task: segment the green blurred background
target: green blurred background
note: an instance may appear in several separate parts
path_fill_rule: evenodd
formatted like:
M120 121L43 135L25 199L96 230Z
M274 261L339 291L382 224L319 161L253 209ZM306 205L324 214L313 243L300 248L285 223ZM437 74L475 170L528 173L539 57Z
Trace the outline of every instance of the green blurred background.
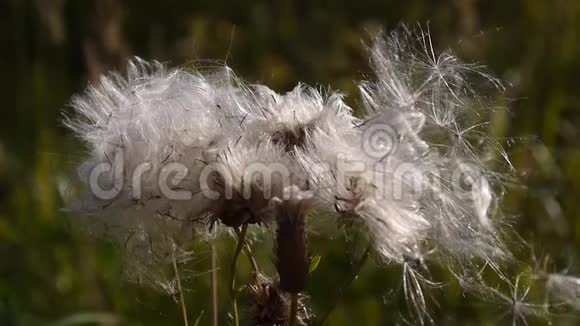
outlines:
M346 92L352 105L357 107L355 82L368 73L368 63L361 40L368 39L368 33L383 25L388 31L401 23L428 23L438 49L453 48L464 60L485 63L493 73L510 84L505 102L510 111L493 116L493 133L513 140L508 148L519 174L519 184L508 192L504 207L521 236L533 246L537 254L552 257L551 270L580 275L580 0L486 0L424 1L364 0L290 1L96 0L0 0L0 278L0 325L44 325L74 319L100 320L100 325L181 325L180 312L173 299L123 281L120 259L112 246L84 235L74 227L74 217L60 212L67 199L67 189L74 178L74 165L83 155L82 147L61 124L61 115L71 95L82 90L88 82L113 67L122 67L130 55L169 62L174 65L213 65L223 60L248 81L264 83L279 91L289 90L299 81ZM329 325L391 325L398 321L404 308L400 287L400 270L370 263L331 316ZM323 257L309 288L313 310L324 310L351 269L350 246L340 237L329 242L312 236L312 250ZM482 325L511 324L511 317L499 317L508 307L479 304L466 299L453 287L434 295L441 304L432 306L434 319L441 325ZM201 273L187 281L186 302L193 322L201 313L200 325L209 325L209 274ZM201 246L193 263L198 271L209 270L209 249ZM234 242L226 239L220 244L218 260L221 266L228 263ZM220 286L223 325L228 307L225 287ZM555 324L578 325L580 320L572 316L555 320ZM271 263L267 248L260 248L259 260L263 266ZM250 278L247 266L242 266L244 279Z

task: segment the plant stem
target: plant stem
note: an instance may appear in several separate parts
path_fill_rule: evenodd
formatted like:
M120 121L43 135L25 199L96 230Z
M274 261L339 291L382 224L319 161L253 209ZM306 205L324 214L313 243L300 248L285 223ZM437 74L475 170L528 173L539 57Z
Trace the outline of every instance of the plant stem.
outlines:
M290 315L289 326L296 326L297 322L298 304L298 295L297 293L293 293L291 294L291 298Z
M184 296L181 283L180 277L176 260L174 250L176 249L172 248L171 252L172 256L172 262L178 287L178 289L180 297L180 302L184 323L185 326L188 326L188 317L187 310L184 299Z
M248 259L251 266L254 278L257 278L259 274L259 268L256 260L254 256L251 248L248 242L245 242L244 245L243 249L245 254ZM237 235L240 237L241 232L237 229L235 229Z
M238 241L231 264L230 273L230 294L232 302L233 318L234 326L239 326L239 318L237 304L237 296L235 282L235 278L237 267L237 262L240 254L244 246L245 239L247 232L248 224L243 224L241 232L238 235Z
M212 326L218 326L218 290L217 267L217 250L214 242L212 240L211 245L211 262L212 266L211 277L211 303L212 311L211 309L212 315Z
M362 268L366 262L370 254L371 247L370 243L365 250L361 257L357 262L352 271L349 279L345 283L339 290L337 295L336 295L334 300L325 313L321 315L319 324L320 326L324 325L328 318L331 314L335 308L342 299L343 296L346 291L352 284L356 279Z

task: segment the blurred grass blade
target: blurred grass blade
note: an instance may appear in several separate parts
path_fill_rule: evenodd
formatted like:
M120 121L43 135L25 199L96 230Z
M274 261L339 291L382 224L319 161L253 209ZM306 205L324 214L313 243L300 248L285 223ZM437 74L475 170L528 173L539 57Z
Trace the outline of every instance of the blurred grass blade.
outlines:
M83 313L77 313L64 318L56 322L49 324L49 326L66 326L73 325L90 324L115 325L119 325L121 320L119 317L110 313L98 312L85 312Z
M198 317L196 319L193 326L198 326L204 314L204 310L202 310Z

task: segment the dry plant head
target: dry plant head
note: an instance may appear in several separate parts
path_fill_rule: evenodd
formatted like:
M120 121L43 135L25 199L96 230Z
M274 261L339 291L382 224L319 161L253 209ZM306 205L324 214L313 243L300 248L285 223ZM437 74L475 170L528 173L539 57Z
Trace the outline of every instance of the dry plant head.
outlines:
M263 276L259 276L255 283L249 286L249 291L251 300L250 315L254 324L258 326L288 326L289 318L290 299L287 294L283 291L274 282ZM301 298L299 303L300 307L299 312L299 325L306 325L304 322L306 318L303 298Z
M500 140L489 135L490 115L503 108L494 99L506 89L480 65L462 62L451 50L437 52L428 31L403 26L391 33L377 33L368 47L369 60L373 75L358 83L360 107L356 116L339 92L325 92L301 83L288 93L279 94L265 86L245 83L228 68L190 71L136 58L130 62L126 74L110 73L72 100L73 112L64 121L87 146L88 156L79 166L79 174L88 189L71 208L83 214L91 233L113 241L131 260L131 269L155 271L153 265L166 264L167 252L189 253L193 243L210 240L252 223L254 232L275 232L275 263L280 282L252 285L253 317L265 325L284 325L288 294L300 294L306 289L310 260L307 236L310 223L330 215L332 224L324 230L330 239L335 231L352 222L360 226L371 243L372 255L381 263L401 266L403 292L419 325L430 322L426 289L440 287L427 271L432 264L451 271L461 286L470 291L506 301L508 297L486 284L480 276L483 268L508 283L501 266L517 263L505 244L512 227L501 211L501 200L514 169ZM553 273L544 280L555 301L577 308L580 294L577 278ZM527 302L528 289L520 289L520 277L510 283L516 318L523 319L540 306Z

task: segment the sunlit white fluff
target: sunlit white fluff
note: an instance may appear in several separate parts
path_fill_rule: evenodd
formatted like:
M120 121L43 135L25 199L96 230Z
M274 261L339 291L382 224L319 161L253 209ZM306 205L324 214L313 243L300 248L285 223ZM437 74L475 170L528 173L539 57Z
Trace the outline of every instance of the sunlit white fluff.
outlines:
M345 216L364 224L377 253L386 261L393 261L409 266L406 261L418 256L430 261L457 262L479 259L499 273L499 262L510 255L503 244L501 215L497 214L497 189L502 187L502 175L491 170L494 155L509 168L510 164L498 142L486 136L487 116L494 108L485 97L479 96L472 81L479 81L486 87L502 90L497 80L480 71L478 66L463 63L449 52L436 56L429 35L424 33L416 34L405 29L386 37L378 35L369 51L375 79L361 83L360 88L366 114L352 129L330 130L315 129L310 135L308 145L298 158L313 184L322 205L333 205L339 216ZM419 318L426 305L421 285L405 291ZM340 155L342 159L362 165L348 170L356 173L344 176L336 165ZM420 277L426 285L430 280ZM462 269L473 265L467 263Z
M354 127L349 132L337 133L326 133L321 130L315 130L312 134L308 147L297 154L297 158L308 177L318 201L319 207L336 214L339 221L344 222L363 224L367 233L374 243L376 251L387 260L403 261L408 248L413 246L426 237L429 223L420 213L414 202L400 198L395 201L386 182L394 181L375 169L373 159L364 152L358 142L363 141L362 136Z
M353 127L356 120L352 115L352 109L345 104L341 95L337 93L330 93L326 95L314 88L300 84L291 91L282 95L277 94L265 86L258 85L253 87L252 92L255 101L248 112L243 113L245 117L245 127L249 136L253 134L269 136L273 142L290 151L295 147L303 147L307 139L316 128L328 132L335 130L349 130Z
M230 141L225 148L214 153L208 153L204 159L211 174L209 178L201 178L202 183L207 180L207 189L204 189L204 194L211 199L208 208L210 217L227 225L237 227L246 223L261 223L271 221L272 208L271 199L278 197L282 197L284 189L288 186L302 182L292 167L293 162L283 148L273 143L269 137L263 137L257 140L241 137L234 141Z
M449 52L436 55L429 35L423 32L417 33L404 29L386 37L378 36L370 49L371 65L377 79L363 82L360 87L366 114L360 127L362 134L376 130L391 134L397 141L391 150L376 159L375 170L389 177L393 184L403 186L403 197L391 197L389 201L406 203L409 212L423 220L427 229L415 228L414 243L399 253L405 257L417 251L435 253L434 257L459 261L479 258L495 268L499 260L510 256L501 240L501 231L502 224L494 210L498 200L495 189L501 186L501 177L490 169L489 152L499 149L494 140L487 137L485 132L487 115L494 109L492 104L478 94L474 82L489 88L502 88L498 81L482 72L478 66L463 63ZM414 294L422 299L423 293L418 291ZM408 222L410 231L416 223ZM501 151L499 158L504 160L505 154ZM390 233L386 232L381 237L388 238Z
M157 261L150 256L159 252L165 258L177 248L187 253L187 245L210 234L202 226L207 220L235 228L245 223L268 224L283 202L301 210L331 213L340 226L346 221L362 225L377 256L385 263L402 265L404 293L422 323L427 304L423 287L436 284L421 272L429 269L427 262L455 263L463 269L460 278L481 265L465 263L476 259L498 273L499 262L510 256L502 242L502 220L497 208L503 175L490 169L492 159L510 165L497 141L486 136L487 117L493 106L473 88L472 80L478 80L491 89L502 88L497 80L481 72L479 66L463 63L449 52L436 55L428 35L403 30L388 36L377 35L369 51L374 78L360 83L363 116L357 119L338 93L325 93L302 84L286 94L278 94L265 86L244 84L227 68L212 74L168 68L158 63L147 63L137 60L129 65L127 78L115 73L105 78L72 101L78 117L67 120L67 124L89 145L89 158L80 167L82 180L88 181L95 166L104 163L123 167L123 181L118 197L100 200L90 196L80 204L82 210L97 215L92 221L111 232L115 241L145 261ZM184 200L164 198L157 180L169 163L179 163L188 170L183 179L169 186L176 191L188 190L193 196ZM137 197L130 177L147 163ZM294 201L284 197L290 189L299 190L301 196L313 196ZM213 169L207 184L200 184L200 177L209 166ZM116 185L111 173L100 180L106 187ZM254 179L251 168L263 174ZM217 193L218 197L207 196L206 191ZM271 174L279 168L282 176ZM419 260L421 268L413 268ZM118 164L117 154L123 158Z
M229 119L224 118L225 111L218 108L238 105L239 89L233 87L227 69L222 72L207 76L178 69L168 69L160 63L146 63L137 59L130 63L126 78L116 73L101 78L97 85L89 87L85 95L74 97L72 104L77 114L74 118L66 120L67 125L77 133L88 145L91 156L80 168L83 179L88 180L88 175L95 166L101 163L108 163L117 168L118 163L122 164L124 180L123 184L122 195L115 199L114 204L120 203L124 194L129 199L128 193L137 194L141 200L159 196L159 186L156 182L163 166L173 162L183 163L190 171L197 171L201 166L198 161L207 147L236 132L235 123L228 124ZM131 189L134 180L129 179L140 166L143 170L142 177L142 189ZM106 186L114 181L110 176L101 182ZM83 207L87 209L97 209L100 207Z
M227 144L227 139L239 136L238 121L228 113L236 110L232 106L245 105L246 92L235 86L236 80L228 68L206 74L180 69L170 69L157 62L148 63L138 59L129 63L126 76L116 73L104 76L81 96L75 96L71 102L76 114L64 122L88 145L89 157L78 167L81 178L87 185L87 193L72 207L90 215L86 220L91 233L109 238L119 244L132 259L148 265L152 262L151 255L167 255L175 245L188 247L195 238L203 238L204 234L195 234L196 227L202 225L208 206L207 199L199 195L200 189L198 178L204 166L202 160L209 150L217 150L220 144ZM90 187L92 174L96 168L103 166L108 169L95 180L102 189L118 190L116 195L104 197L97 194ZM163 186L169 189L189 194L189 200L169 198L164 194L159 181L160 177L167 179ZM174 182L172 171L167 169L172 163L184 173L178 183Z

